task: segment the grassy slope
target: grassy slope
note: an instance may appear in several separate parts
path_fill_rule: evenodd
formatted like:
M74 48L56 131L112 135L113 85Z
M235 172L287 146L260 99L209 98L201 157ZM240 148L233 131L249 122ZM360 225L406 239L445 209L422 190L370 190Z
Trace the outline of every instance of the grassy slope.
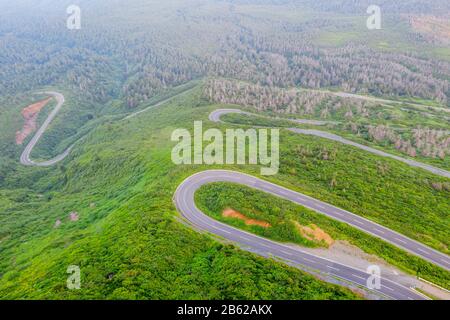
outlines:
M397 150L393 145L386 142L378 142L370 141L366 134L356 135L345 128L345 124L340 124L332 126L325 126L297 125L289 121L278 119L273 119L235 114L227 114L222 117L223 122L245 125L291 128L296 127L322 130L331 132L358 143L369 146L397 155L408 159L407 155ZM387 124L391 127L405 129L411 134L409 128L425 127L428 125L433 128L437 128L445 130L450 128L446 126L443 121L424 121L420 124L420 119L416 113L401 121L389 120L384 122L360 120L357 119L353 122L365 126L370 125L375 126L379 124ZM444 159L427 157L422 156L419 151L417 156L411 159L432 165L443 169L450 170L450 156L447 155ZM330 118L326 120L335 121L342 121L342 123L347 123L341 119ZM407 117L404 112L398 111L403 116ZM255 110L248 109L251 113ZM312 119L320 119L318 116ZM271 114L270 116L280 116Z
M450 61L450 50L442 44L440 45L430 45L424 42L416 42L408 40L407 36L415 35L415 33L405 19L400 19L396 16L384 15L382 19L382 30L369 30L366 25L369 14L358 16L349 16L343 15L339 18L331 17L335 22L341 22L342 24L338 29L334 28L323 28L317 32L316 36L313 41L314 44L324 47L340 47L352 43L364 43L375 49L390 52L417 52L423 55L433 57L441 60Z
M191 96L150 112L131 122L112 122L103 125L90 134L74 151L68 160L54 168L17 168L13 177L15 188L0 189L0 297L4 299L19 298L46 298L195 299L238 299L352 299L357 297L345 289L324 283L293 268L243 252L230 246L224 246L178 222L172 200L173 191L183 179L200 168L175 167L170 160L171 145L167 143L174 128L191 126L193 120L198 118L200 113L206 116L208 108L197 106L198 97ZM67 277L66 270L69 265L80 265L82 274L82 290L69 292L65 287ZM78 211L80 221L70 222L67 215L72 211ZM62 225L58 228L53 227L56 219L61 219ZM28 185L29 181L35 181L34 185Z
M51 158L61 153L74 143L98 126L109 121L117 120L122 118L127 114L137 111L139 109L128 109L120 99L114 100L105 105L94 105L90 102L83 101L71 93L64 90L58 90L66 96L66 101L59 114L52 122L48 129L32 153L33 158L42 160ZM178 94L195 86L198 82L192 81L188 83L171 89L164 90L159 94L150 99L147 104L152 105Z
M346 224L342 223L290 202L244 186L227 183L216 183L201 187L196 196L196 203L202 211L218 220L240 228L277 241L294 243L308 247L326 247L326 243L308 240L299 233L295 221L304 226L315 224L336 240L345 240L369 253L374 254L399 267L409 273L415 275L417 274L450 289L450 273L403 251L377 238L373 237ZM223 217L222 213L225 208L232 208L253 219L269 222L272 227L266 228L258 226L247 226L242 220Z
M434 182L449 183L448 179L438 177L420 170L415 170L394 160L380 158L354 148L337 144L327 140L288 133L283 137L282 152L281 177L272 181L281 180L283 185L364 216L447 253L449 249L448 237L450 204L448 191L436 191L430 186ZM360 233L348 227L342 236L353 238L353 242L368 252L375 253L406 271L414 274L417 269L426 270L428 279L449 287L448 273L421 260L407 255L392 247L370 237L361 237ZM245 125L249 124L267 126L274 125L292 127L292 123L261 118L247 117L231 114L223 117L224 121ZM204 209L211 214L217 215L218 208L204 205ZM283 239L290 241L297 239L298 244L305 242L292 235ZM334 179L337 185L332 187L330 182ZM322 159L324 154L328 155L329 160ZM276 239L280 239L275 230Z
M0 148L2 151L1 157L11 157L18 154L22 151L23 146L18 146L15 143L15 133L23 128L24 120L20 112L26 107L30 105L46 98L46 95L33 94L28 92L14 98L5 96L0 98ZM41 111L38 117L38 124L42 123L45 118L56 105L56 102L53 98ZM24 141L23 145L28 143L32 136L32 134Z
M174 167L170 160L170 146L167 142L174 128L191 128L194 120L203 119L217 106L204 107L195 94L189 94L186 98L149 112L131 122L113 122L105 124L90 134L83 143L78 145L69 159L56 168L17 168L10 182L16 188L1 190L0 210L1 214L0 241L1 263L0 296L8 297L109 298L260 298L318 298L341 297L343 292L318 283L290 268L254 257L231 248L223 248L205 236L200 235L174 220L175 212L171 198L176 187L184 178L197 171L212 167ZM428 182L444 180L393 161L382 159L352 148L335 144L322 139L301 136L282 132L282 163L280 175L270 178L275 182L308 194L374 220L448 253L448 193L433 190ZM69 292L65 290L66 269L69 264L81 265L85 287L79 292ZM66 215L74 210L80 213L81 221L69 222ZM335 155L331 161L320 160L320 155L325 149ZM253 265L247 269L250 279L240 278L242 266ZM240 169L256 175L259 171L254 166ZM57 218L64 223L59 229L52 228ZM427 267L429 280L438 270ZM299 283L303 279L313 286L310 290ZM338 185L331 189L330 182L334 175ZM293 281L295 288L286 288L285 281ZM380 175L379 166L387 167L387 173ZM29 181L37 181L32 187L27 185ZM280 277L270 274L269 270L274 270ZM166 290L168 284L176 283Z

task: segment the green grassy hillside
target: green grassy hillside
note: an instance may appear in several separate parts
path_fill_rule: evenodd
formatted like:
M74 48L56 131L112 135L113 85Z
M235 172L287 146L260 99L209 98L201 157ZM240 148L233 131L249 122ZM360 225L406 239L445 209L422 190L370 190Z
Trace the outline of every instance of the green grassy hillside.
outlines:
M450 170L450 65L448 0L416 0L382 1L382 30L368 30L366 23L371 0L219 0L131 0L125 1L79 0L82 27L70 31L66 23L69 1L0 0L0 299L359 299L356 293L322 281L272 259L264 259L185 226L173 203L173 193L183 180L196 172L215 168L235 170L259 176L259 166L176 166L171 160L173 130L181 128L192 130L194 121L204 120L204 129L249 128L256 125L281 127L281 166L278 175L263 178L373 220L444 253L450 255L450 180L390 159L379 157L358 149L316 137L299 135L285 129L293 123L237 114L223 117L229 124L208 122L208 116L213 109L239 105L264 115L333 121L322 128L357 142ZM283 201L237 186L219 184L202 189L197 195L198 205L217 219L224 206L232 206L273 222L274 230L248 229L264 236L308 246L318 245L293 232L289 220L312 221L336 238L345 240L413 274L420 268L422 277L448 288L450 273L349 227ZM74 146L69 156L57 165L47 168L21 166L18 159L31 136L20 146L15 144L15 134L23 125L22 108L46 97L35 93L49 90L61 92L67 100L31 154L33 161L47 160ZM82 273L82 290L72 292L66 288L67 266L79 265ZM40 112L37 123L42 124L55 105L54 100ZM127 121L123 117L148 107L149 111ZM176 99L155 108L158 103L176 95Z
M8 177L12 187L1 189L0 266L0 296L7 298L273 298L301 299L306 298L353 298L349 292L318 281L296 270L217 243L205 235L200 235L178 221L172 198L175 189L182 180L193 173L212 166L174 166L170 160L171 144L167 143L174 128L192 128L193 120L206 119L210 111L221 106L210 106L201 99L199 90L179 96L172 102L143 114L134 119L120 122L114 121L101 125L76 146L69 158L54 168L31 168L15 167L14 175ZM283 132L281 173L270 180L329 202L374 220L448 253L448 191L432 189L430 181L446 181L396 162L379 158L349 147L331 143L325 140L305 137ZM399 255L398 265L404 266L412 261L423 265L419 259L409 257L392 248L382 252L374 245L367 245L367 237L347 230L342 232L362 247L385 256ZM83 290L70 292L65 287L67 265L80 265L83 277ZM431 280L448 279L437 267L426 266L424 276ZM257 167L228 167L254 174L260 173ZM81 217L78 221L69 221L68 214L74 211ZM323 160L323 151L333 156L328 160ZM205 129L217 125L205 121ZM58 219L63 223L57 228L53 227ZM329 185L334 176L337 181L335 186ZM243 271L249 277L241 277Z
M187 126L201 114L206 114L210 108L203 106L197 94L191 94L133 120L104 124L87 136L83 143L79 144L67 161L53 168L16 168L14 175L15 188L2 188L0 192L0 255L0 296L4 299L24 298L41 299L103 299L355 299L356 295L345 289L324 283L298 270L219 243L205 235L200 234L179 222L172 201L173 192L179 183L198 168L177 167L170 162L171 146L166 142L174 128ZM66 270L69 265L80 265L82 276L82 290L70 292L66 287ZM79 216L79 221L70 221L68 214L75 211ZM63 223L56 228L55 223L58 219Z
M218 220L251 232L277 241L293 243L308 247L328 247L327 243L309 238L299 231L299 225L308 227L314 224L329 235L334 240L345 240L363 250L367 253L375 255L413 275L419 275L450 289L450 273L400 249L377 238L371 236L348 225L289 202L256 190L243 186L227 183L214 183L202 187L196 195L196 203L202 211ZM248 218L270 223L270 228L255 225L246 225L242 220L222 216L226 208L231 208L243 214Z

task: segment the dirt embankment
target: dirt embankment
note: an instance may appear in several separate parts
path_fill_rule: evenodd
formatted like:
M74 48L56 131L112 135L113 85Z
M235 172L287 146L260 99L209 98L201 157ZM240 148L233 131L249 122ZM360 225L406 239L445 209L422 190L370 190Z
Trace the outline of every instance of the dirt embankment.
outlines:
M30 105L23 109L21 113L24 119L24 124L21 130L16 132L16 145L22 145L24 141L30 134L36 130L37 126L37 119L40 111L49 103L52 98L50 97L46 99Z
M225 217L235 218L244 221L246 225L256 225L264 228L268 228L272 226L268 222L252 219L247 217L241 213L232 209L228 208L223 211L222 215Z
M323 242L327 244L327 246L330 246L334 244L334 239L324 231L317 226L313 224L309 226L304 226L300 224L296 221L293 221L301 235L305 238L311 241L318 242Z

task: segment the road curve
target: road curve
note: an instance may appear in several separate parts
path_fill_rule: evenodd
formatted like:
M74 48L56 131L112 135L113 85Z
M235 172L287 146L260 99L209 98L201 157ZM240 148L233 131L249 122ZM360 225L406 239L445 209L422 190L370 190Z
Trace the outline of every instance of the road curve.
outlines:
M299 193L249 175L232 171L220 170L208 170L190 176L180 184L174 195L174 202L181 215L198 230L210 232L238 244L244 249L266 257L274 256L314 270L340 278L366 288L369 275L364 271L304 252L299 248L272 241L222 223L206 215L196 207L194 194L203 185L216 182L229 182L244 185L276 196L290 201L349 224L359 229L383 239L440 265L445 265L447 270L450 266L450 261L449 257L375 223L328 204ZM382 277L381 282L381 288L372 290L392 299L407 300L424 300L423 296L412 290L397 283Z
M443 177L450 178L450 172L421 162L401 157L373 148L360 144L328 132L317 130L293 128L289 128L290 131L300 134L311 135L353 146L379 156L390 158L408 164L408 165L426 170L432 173ZM221 122L220 117L226 114L233 113L237 113L256 116L254 114L242 111L238 109L219 109L212 112L209 116L209 120L216 122ZM314 120L285 119L286 120L298 123L314 124ZM320 121L317 121L316 125L327 124Z
M269 119L272 117L267 116L252 114L254 113L247 112L237 109L218 109L214 111L209 115L209 120L215 122L221 122L220 118L224 115L233 113L249 115L250 116L256 116ZM279 118L275 118L275 119L288 121L293 122L300 124L304 124L315 125L320 126L330 124L335 124L338 122L330 121L313 120L305 119L291 119Z
M30 159L31 152L42 136L50 124L56 116L65 102L65 99L63 95L57 92L49 91L51 92L42 92L45 94L52 95L57 101L57 105L47 118L31 140L25 148L21 155L20 160L20 164L27 166L36 166L45 167L54 165L59 162L65 159L73 148L73 145L71 146L61 154L49 160L41 162L36 162ZM122 120L130 119L153 108L160 106L172 100L180 95L189 92L195 88L189 88L175 95L139 111L130 114L125 116Z
M30 155L33 149L40 139L50 124L56 116L65 102L65 98L62 94L57 92L50 91L48 92L44 92L44 94L52 95L57 101L57 105L52 111L33 137L27 145L21 155L20 159L20 163L26 166L37 166L44 167L51 166L63 160L71 152L72 146L70 147L61 154L49 160L41 162L36 162L30 159Z

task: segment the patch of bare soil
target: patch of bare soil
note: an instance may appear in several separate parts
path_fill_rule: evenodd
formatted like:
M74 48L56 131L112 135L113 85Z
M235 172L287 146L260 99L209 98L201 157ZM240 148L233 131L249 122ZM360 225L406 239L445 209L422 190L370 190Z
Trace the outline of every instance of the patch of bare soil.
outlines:
M247 225L256 225L264 228L268 228L272 226L268 222L252 219L247 217L241 213L232 209L228 208L223 211L222 215L223 217L227 217L239 219L243 221Z
M37 118L39 113L49 102L52 98L50 97L46 99L36 103L32 104L27 107L23 109L21 113L25 121L22 130L16 132L16 144L19 145L23 144L24 140L33 132L36 130L36 126Z
M313 224L312 224L308 226L304 226L297 222L297 221L293 221L301 235L305 238L311 241L318 242L323 242L327 244L327 246L330 246L334 244L334 239L324 231L317 226Z

